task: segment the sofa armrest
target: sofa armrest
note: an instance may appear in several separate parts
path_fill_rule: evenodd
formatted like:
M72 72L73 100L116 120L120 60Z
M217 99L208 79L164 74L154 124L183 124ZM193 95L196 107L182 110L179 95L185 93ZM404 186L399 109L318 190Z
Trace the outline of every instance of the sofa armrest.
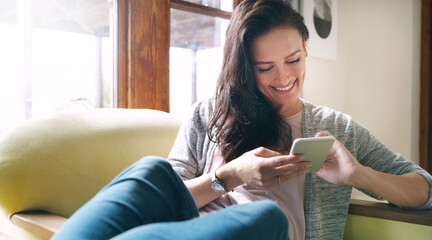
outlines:
M63 225L68 219L57 215L46 212L40 211L32 211L30 212L20 212L12 215L11 220L12 223L28 231L45 239L50 239Z

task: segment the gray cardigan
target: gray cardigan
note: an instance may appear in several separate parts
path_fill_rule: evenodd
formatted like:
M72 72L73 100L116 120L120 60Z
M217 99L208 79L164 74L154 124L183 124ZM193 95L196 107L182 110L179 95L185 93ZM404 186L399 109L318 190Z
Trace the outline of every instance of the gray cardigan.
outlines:
M412 172L421 173L432 187L432 176L412 162L406 160L399 154L394 153L378 140L363 126L353 120L350 116L326 107L316 106L302 99L304 105L302 123L302 137L314 137L318 131L329 131L345 146L362 165L367 166L379 171L398 175ZM315 174L308 173L306 177L305 190L305 206L306 239L342 239L347 216L352 186L337 186L322 179ZM190 116L184 121L168 158L174 169L183 179L189 179L197 177L206 172L210 166L210 161L216 144L209 139L206 133L206 125L209 114L212 110L211 100L196 103ZM432 190L430 190L429 200L418 209L432 208ZM364 192L372 197L380 198L369 192Z

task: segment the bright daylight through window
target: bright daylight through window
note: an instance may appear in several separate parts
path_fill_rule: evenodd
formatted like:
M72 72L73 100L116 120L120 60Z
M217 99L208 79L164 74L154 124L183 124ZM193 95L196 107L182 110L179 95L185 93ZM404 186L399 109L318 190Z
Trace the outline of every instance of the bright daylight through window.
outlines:
M112 0L0 0L0 56L0 132L13 124L34 116L39 116L57 111L68 109L85 108L112 107L113 62L113 46L111 33L112 5Z
M170 112L174 114L183 115L188 111L193 103L212 96L214 92L217 79L221 68L223 51L223 47L228 20L217 17L212 17L200 14L183 11L175 9L171 9L171 30L170 65ZM189 2L199 3L206 6L230 12L232 11L233 1L223 0L216 0L198 1L189 0Z

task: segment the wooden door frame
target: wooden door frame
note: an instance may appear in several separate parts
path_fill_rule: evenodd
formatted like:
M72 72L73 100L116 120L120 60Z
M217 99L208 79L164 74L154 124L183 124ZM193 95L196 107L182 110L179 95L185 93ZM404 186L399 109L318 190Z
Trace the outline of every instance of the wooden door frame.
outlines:
M421 55L420 78L420 134L419 136L420 166L432 174L432 56L431 20L432 22L431 13L432 7L431 0L422 0L421 7Z

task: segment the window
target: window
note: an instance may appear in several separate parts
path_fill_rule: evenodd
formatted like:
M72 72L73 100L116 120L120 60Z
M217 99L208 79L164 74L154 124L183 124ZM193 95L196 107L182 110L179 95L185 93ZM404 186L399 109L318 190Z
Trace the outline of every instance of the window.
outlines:
M170 112L176 114L182 115L189 110L191 105L195 102L212 96L221 67L222 59L223 47L228 20L222 18L203 15L175 9L171 9L171 36L170 59Z
M117 55L115 65L118 70L115 74L118 84L115 89L115 94L117 97L116 106L123 108L147 108L160 110L170 112L170 95L169 76L170 68L169 64L170 48L170 8L174 9L214 17L229 19L232 13L223 10L205 6L200 3L205 1L195 1L191 2L180 0L126 0L124 1L114 1L117 21L114 25L118 27L115 36L119 36L115 44ZM232 5L240 3L240 0L234 0ZM221 3L230 2L227 0L217 1Z
M169 78L170 90L170 112L176 114L182 115L188 111L193 103L212 96L215 90L216 83L221 67L222 61L223 47L225 39L225 34L228 24L229 13L233 8L233 1L207 0L202 1L196 0L190 0L186 1L173 1L179 4L183 3L175 9L171 7L170 40L170 74ZM189 4L185 2L190 2L195 4Z
M112 1L103 0L0 0L0 31L3 35L0 39L0 91L0 131L16 123L32 117L67 109L109 107L113 106L112 97L113 69L113 39L111 35Z
M189 2L213 8L218 9L225 11L230 12L233 10L233 0L184 0L184 2Z

